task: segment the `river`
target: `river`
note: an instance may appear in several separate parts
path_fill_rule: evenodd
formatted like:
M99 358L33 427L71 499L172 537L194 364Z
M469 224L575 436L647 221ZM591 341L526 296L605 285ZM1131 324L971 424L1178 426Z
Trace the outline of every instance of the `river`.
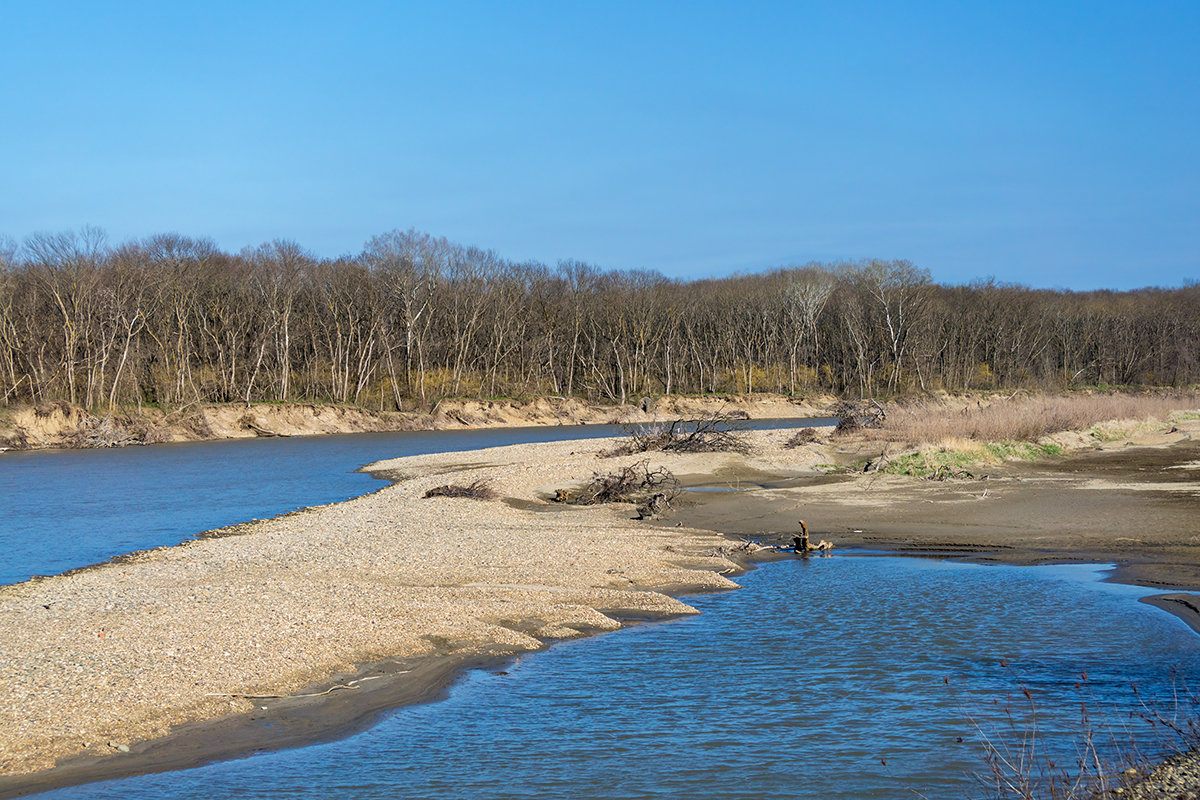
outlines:
M1115 740L1134 743L1149 755L1164 746L1156 731L1129 715L1146 699L1169 703L1180 676L1199 674L1200 640L1177 618L1138 601L1148 590L1104 582L1098 565L1030 567L990 566L878 554L768 562L737 578L743 589L687 598L703 614L555 645L500 668L468 673L438 702L394 710L368 730L344 739L186 770L74 787L39 795L44 798L493 798L843 798L963 798L979 787L971 774L984 768L982 734L1013 747L1034 731L1044 757L1071 763L1085 705L1103 751ZM111 451L10 454L0 460L0 495L15 511L0 530L5 546L24 553L20 567L5 563L8 579L96 561L132 549L178 542L208 528L361 494L381 484L355 469L385 456L479 448L512 442L562 438L563 429L509 430L340 436L208 443ZM610 436L612 428L570 428L575 436Z
M137 550L178 544L204 531L255 519L272 517L302 507L341 501L379 489L385 482L361 470L362 466L384 459L419 454L473 450L522 443L619 436L625 429L618 425L581 425L469 430L398 432L212 441L99 450L11 452L0 455L0 553L0 584L20 582L34 575L50 575L96 563ZM747 429L834 425L833 418L746 421Z
M46 800L184 798L341 798L352 800L411 798L794 798L867 800L921 796L937 800L973 796L973 772L984 768L981 731L1010 746L1035 729L1050 756L1066 764L1075 756L1081 703L1088 703L1101 737L1134 738L1150 753L1158 744L1155 735L1126 714L1137 705L1130 682L1146 697L1166 698L1172 690L1172 667L1194 675L1200 664L1196 637L1176 618L1135 600L1148 590L1101 582L1097 566L1018 567L973 565L918 558L840 556L766 564L739 578L742 590L688 598L703 614L560 644L500 669L470 673L439 702L396 710L366 732L336 741L188 770L112 781L38 795ZM1038 722L1029 721L1022 685L1031 690ZM1015 730L1004 724L1010 708L1018 721Z

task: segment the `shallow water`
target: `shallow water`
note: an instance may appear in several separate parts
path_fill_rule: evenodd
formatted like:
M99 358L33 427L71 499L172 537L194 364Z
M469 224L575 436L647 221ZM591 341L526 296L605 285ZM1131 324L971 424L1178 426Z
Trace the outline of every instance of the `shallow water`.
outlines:
M743 590L688 598L704 614L561 644L522 658L501 673L469 673L443 701L394 711L372 729L340 741L176 772L119 780L48 793L44 798L355 798L824 798L958 798L972 794L969 772L982 767L978 730L993 732L1007 704L1022 713L1021 684L1029 687L1037 704L1039 733L1059 759L1071 758L1081 701L1126 711L1135 705L1129 681L1137 681L1144 696L1170 692L1172 666L1193 677L1200 666L1200 640L1173 616L1135 600L1147 590L1100 582L1098 568L981 566L912 558L842 556L769 564L738 578ZM1115 711L1106 718L1120 729L1127 722ZM1148 750L1155 739L1135 729ZM1085 669L1089 680L1074 689Z
M402 432L220 441L99 450L5 453L0 460L0 585L97 563L132 551L180 543L204 531L257 518L271 517L301 507L340 501L374 491L385 483L357 470L378 460L409 455L479 449L509 444L618 436L624 429L614 424L456 431ZM746 424L749 429L833 424L833 419L761 420Z

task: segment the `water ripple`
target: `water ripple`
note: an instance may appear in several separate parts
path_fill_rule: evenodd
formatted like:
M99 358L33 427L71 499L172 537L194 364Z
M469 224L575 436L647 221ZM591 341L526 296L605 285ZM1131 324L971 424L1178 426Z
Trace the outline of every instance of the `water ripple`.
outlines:
M1083 695L1118 711L1132 706L1131 679L1149 694L1170 692L1172 665L1193 676L1200 666L1199 641L1179 620L1135 600L1139 590L1097 582L1094 567L1025 568L955 564L922 559L841 557L767 565L740 578L744 590L689 598L704 614L562 644L520 660L502 676L483 671L467 676L444 702L398 710L371 730L345 740L175 773L122 780L56 792L46 797L87 798L389 798L840 798L961 797L973 786L966 773L982 767L976 726L992 730L1010 704L1020 715L1026 685L1037 699L1040 729L1052 750L1069 755ZM1085 668L1090 679L1080 691L1073 688Z

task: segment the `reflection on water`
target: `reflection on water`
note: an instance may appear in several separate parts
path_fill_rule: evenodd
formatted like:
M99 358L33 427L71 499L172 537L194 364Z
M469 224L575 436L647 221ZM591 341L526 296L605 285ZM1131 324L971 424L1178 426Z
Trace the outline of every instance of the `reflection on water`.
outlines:
M1030 687L1039 709L1041 735L1059 758L1070 758L1082 694L1104 707L1132 707L1131 680L1147 695L1171 690L1171 665L1195 676L1200 663L1196 636L1171 615L1136 601L1143 589L1099 583L1095 567L989 567L898 557L838 557L768 564L740 578L743 590L689 598L704 614L571 642L522 658L504 674L472 672L441 702L398 710L364 733L341 741L177 772L80 787L45 795L54 798L465 798L839 798L964 797L973 786L966 774L981 765L972 716L989 731L1011 695L1021 701L1020 683ZM1080 690L1073 688L1084 669L1090 678Z
M589 425L460 431L429 431L221 441L101 450L7 453L0 457L0 549L0 584L22 581L36 574L54 574L141 549L176 544L204 531L257 518L272 517L300 507L340 501L375 490L385 484L356 469L386 458L484 448L509 444L604 437L622 434L621 425ZM751 428L788 427L832 423L832 419L810 420L760 420L746 425Z

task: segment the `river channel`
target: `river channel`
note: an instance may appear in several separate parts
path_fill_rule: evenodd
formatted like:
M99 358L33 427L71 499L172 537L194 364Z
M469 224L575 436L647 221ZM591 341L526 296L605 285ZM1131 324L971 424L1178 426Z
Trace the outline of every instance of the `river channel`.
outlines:
M982 737L1013 748L1033 732L1042 755L1067 765L1077 756L1084 706L1102 751L1131 743L1151 757L1167 743L1136 714L1157 701L1173 711L1171 695L1200 670L1200 641L1178 618L1138 601L1148 590L1105 582L1101 565L1011 567L875 554L842 555L767 563L737 578L742 589L686 598L703 613L556 645L497 668L467 673L438 701L394 710L369 729L343 739L185 770L73 787L37 796L44 798L499 798L953 798L984 796L974 775L984 768ZM200 530L364 493L380 485L356 468L385 456L468 449L564 437L560 428L223 442L114 451L11 454L0 460L1 489L16 512L0 530L4 546L24 553L20 565L5 561L6 580L90 563L133 549L182 541ZM574 436L611 436L612 428L570 429Z
M475 450L511 444L618 436L625 430L619 424L377 433L214 441L113 449L11 452L0 455L0 574L0 585L95 564L132 551L178 544L205 531L258 518L267 518L303 507L341 501L376 490L386 483L361 470L362 466L384 459L420 454ZM834 425L833 417L746 421L747 429Z
M1081 703L1087 703L1104 748L1111 738L1136 740L1148 754L1161 744L1154 733L1128 714L1139 707L1132 690L1166 701L1174 685L1172 669L1195 676L1200 665L1198 640L1182 622L1136 599L1145 589L1101 582L1097 566L1015 567L978 565L902 557L839 556L767 564L738 578L743 589L688 598L703 614L560 644L499 669L470 673L439 702L395 710L370 729L346 739L183 771L111 781L38 795L46 799L345 798L355 800L410 798L809 798L816 800L983 796L971 774L984 768L981 732L1009 746L1035 730L1050 757L1066 764L1077 755ZM1021 687L1029 688L1038 718L1032 723ZM1018 723L1013 729L1005 722L1009 709Z

